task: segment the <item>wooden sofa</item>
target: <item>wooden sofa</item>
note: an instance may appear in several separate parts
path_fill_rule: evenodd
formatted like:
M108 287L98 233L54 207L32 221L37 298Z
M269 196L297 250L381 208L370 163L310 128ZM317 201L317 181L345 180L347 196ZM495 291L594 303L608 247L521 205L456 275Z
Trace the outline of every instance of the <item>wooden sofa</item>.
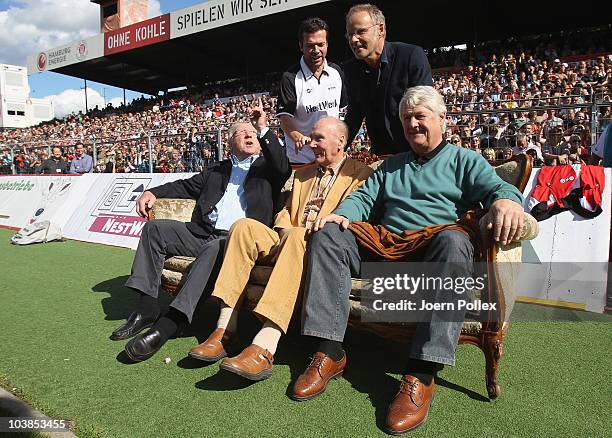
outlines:
M503 246L495 244L485 227L486 215L481 221L481 229L485 249L489 254L488 260L496 261L488 273L488 287L484 290L471 294L474 299L480 297L485 301L499 303L498 308L502 310L493 318L478 318L477 322L466 317L459 340L459 344L471 344L480 348L484 353L486 366L485 375L487 391L490 399L498 398L501 391L497 378L500 359L503 353L503 341L508 329L508 320L514 304L515 286L521 259L521 242L516 242ZM355 329L367 330L380 336L400 342L408 342L414 331L414 325L399 323L366 323L361 321L362 314L368 311L360 302L360 290L366 286L363 280L353 278L349 326ZM520 155L494 168L501 178L514 185L522 192L527 184L532 167L531 157L527 155ZM171 219L189 221L196 201L181 199L158 199L149 215L149 218ZM188 257L173 257L166 260L162 274L162 288L173 296L179 291L183 274L187 272L194 258ZM265 266L257 266L252 270L245 301L248 307L253 308L261 295L272 268ZM525 227L521 240L529 240L535 238L538 232L537 220L525 212ZM290 191L292 182L292 177L283 188L284 193ZM380 162L371 164L376 166Z

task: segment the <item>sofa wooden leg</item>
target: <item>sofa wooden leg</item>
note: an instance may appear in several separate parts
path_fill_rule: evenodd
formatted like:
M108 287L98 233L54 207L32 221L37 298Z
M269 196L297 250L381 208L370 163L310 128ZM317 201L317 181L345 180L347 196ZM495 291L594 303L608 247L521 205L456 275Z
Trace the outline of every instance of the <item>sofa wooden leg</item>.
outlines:
M486 385L489 398L493 400L499 397L501 393L501 388L497 381L500 360L503 353L503 339L501 333L499 334L495 334L485 335L483 350L486 362Z

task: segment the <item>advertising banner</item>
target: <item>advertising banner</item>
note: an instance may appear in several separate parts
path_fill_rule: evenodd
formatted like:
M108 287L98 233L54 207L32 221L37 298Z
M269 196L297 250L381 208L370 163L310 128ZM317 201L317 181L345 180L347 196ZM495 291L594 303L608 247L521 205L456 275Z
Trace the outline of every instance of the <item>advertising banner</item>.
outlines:
M328 1L330 0L213 0L176 11L171 13L171 38L175 38L206 30L281 12Z
M104 34L104 55L108 55L145 46L170 39L170 14L163 15L111 31Z
M27 63L28 73L29 74L52 70L69 65L88 60L104 56L104 34L98 34L91 37L60 46L49 50L43 51L28 57Z
M126 247L135 249L146 221L136 213L136 203L139 196L145 191L153 187L178 179L190 177L194 174L183 173L169 174L101 174L97 176L96 184L92 186L85 197L64 226L64 237L84 241Z
M561 212L539 223L539 234L534 240L523 242L521 275L516 292L520 301L529 302L581 309L602 313L605 306L607 277L610 242L612 169L605 168L605 186L602 196L602 213L593 218L583 217L571 210ZM530 196L536 184L540 169L534 169L524 193L525 201L525 210L529 212L534 203ZM580 187L580 165L573 165L576 175L572 180L574 188ZM540 282L533 281L540 278Z
M32 176L22 176L12 175L0 177L0 226L15 228L21 228L36 221L49 220L61 227L72 213L95 179L94 174L88 179L83 177L66 175Z

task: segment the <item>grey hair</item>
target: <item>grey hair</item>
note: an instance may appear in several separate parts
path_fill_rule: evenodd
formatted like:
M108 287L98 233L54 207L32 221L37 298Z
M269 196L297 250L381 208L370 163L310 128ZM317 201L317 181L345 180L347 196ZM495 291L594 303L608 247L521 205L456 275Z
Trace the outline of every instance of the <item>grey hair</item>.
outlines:
M346 22L354 13L361 12L367 12L375 24L384 24L386 29L385 15L382 12L377 6L367 3L363 4L359 4L352 6L349 10L346 15Z
M414 107L418 105L423 105L438 115L446 112L446 107L442 96L433 86L424 86L415 86L407 89L402 98L399 105L400 118L407 107ZM447 122L445 118L442 123L441 127L443 133L446 129Z
M246 123L249 123L246 121L236 121L231 124L228 129L228 139L232 138L237 130L238 130L238 125Z

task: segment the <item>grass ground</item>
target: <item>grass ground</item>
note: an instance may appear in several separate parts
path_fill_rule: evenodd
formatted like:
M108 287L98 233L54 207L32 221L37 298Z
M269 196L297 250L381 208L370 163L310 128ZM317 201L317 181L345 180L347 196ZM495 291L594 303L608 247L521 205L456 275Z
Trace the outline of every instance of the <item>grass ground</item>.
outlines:
M146 437L315 436L352 437L385 436L381 431L387 405L396 392L404 358L402 348L359 332L350 333L347 340L349 363L345 378L332 382L324 395L312 401L297 403L286 397L289 386L306 365L303 340L294 334L282 340L272 378L252 385L218 370L218 365L203 366L185 356L197 339L189 335L169 342L149 361L129 365L121 352L125 342L111 342L107 336L126 317L135 302L135 294L121 286L129 273L133 254L131 250L71 241L16 247L9 244L10 231L0 229L0 384L49 416L75 419L79 437ZM501 367L502 396L495 402L488 402L484 382L484 359L480 350L469 346L458 347L456 367L448 367L442 372L436 400L426 425L409 435L416 437L530 436L606 437L612 434L609 418L612 394L609 372L612 361L612 319L602 315L583 322L585 315L517 304L516 313L524 315L565 314L565 321L534 321L527 317L511 326ZM213 307L205 305L194 330L200 340L207 335L215 316ZM247 345L258 327L247 313L240 318L243 344Z

